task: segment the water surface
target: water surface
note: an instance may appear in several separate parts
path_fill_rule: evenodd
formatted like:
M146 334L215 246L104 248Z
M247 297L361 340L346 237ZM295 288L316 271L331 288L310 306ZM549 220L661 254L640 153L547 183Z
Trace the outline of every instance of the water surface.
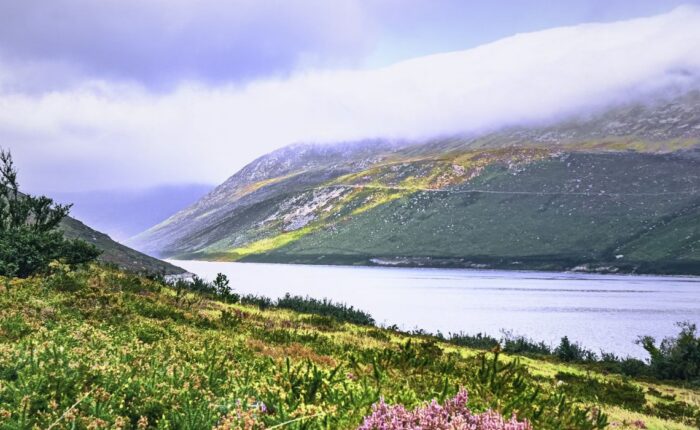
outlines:
M643 358L647 355L634 341L641 335L652 335L658 339L678 333L675 321L690 321L700 325L700 279L696 278L499 271L451 269L362 267L180 261L169 261L207 279L213 279L218 272L226 274L237 292L279 297L287 292L345 302L367 311L381 324L395 324L404 329L421 328L431 332L453 333L461 331L472 334L482 332L498 337L504 329L555 345L564 334L596 352L601 350Z

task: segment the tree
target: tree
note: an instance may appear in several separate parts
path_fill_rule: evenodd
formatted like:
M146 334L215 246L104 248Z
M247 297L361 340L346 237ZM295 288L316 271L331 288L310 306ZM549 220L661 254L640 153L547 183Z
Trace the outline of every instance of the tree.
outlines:
M73 266L93 261L100 253L94 246L79 240L66 240L58 229L61 220L68 215L71 205L56 204L52 199L44 196L33 196L20 192L13 160L10 152L0 148L0 276L11 276L25 277L46 269L51 261L60 260Z
M677 324L681 330L678 336L663 339L657 348L655 338L648 336L642 337L637 341L650 355L650 366L653 374L660 379L678 379L700 383L700 338L697 334L697 326L689 322L681 322Z
M226 275L218 273L215 279L212 283L216 295L224 301L228 303L235 303L239 301L239 295L232 292L229 281Z

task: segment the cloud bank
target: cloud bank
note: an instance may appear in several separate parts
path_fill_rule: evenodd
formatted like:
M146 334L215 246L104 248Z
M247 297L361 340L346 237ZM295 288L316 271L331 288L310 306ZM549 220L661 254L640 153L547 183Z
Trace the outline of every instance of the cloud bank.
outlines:
M326 142L376 137L415 139L449 133L482 131L502 126L540 121L633 98L666 87L694 83L700 75L700 8L687 6L659 16L605 24L588 24L517 35L469 50L423 57L374 70L332 70L303 72L288 77L250 81L244 84L221 84L191 80L165 92L151 91L142 85L116 80L89 80L63 90L36 93L15 91L10 84L21 71L0 63L0 142L13 150L19 164L30 172L25 184L47 190L81 190L111 187L133 187L174 182L220 182L257 156L287 144L300 141Z
M214 83L245 80L264 74L282 74L298 65L332 63L338 60L336 54L341 51L346 62L352 62L367 50L373 29L365 11L353 0L322 0L280 1L234 0L225 8L219 0L45 0L0 1L0 58L22 69L21 77L11 82L12 86L24 90L38 90L74 84L81 79L101 78L134 81L159 90L168 90L182 79L199 80Z

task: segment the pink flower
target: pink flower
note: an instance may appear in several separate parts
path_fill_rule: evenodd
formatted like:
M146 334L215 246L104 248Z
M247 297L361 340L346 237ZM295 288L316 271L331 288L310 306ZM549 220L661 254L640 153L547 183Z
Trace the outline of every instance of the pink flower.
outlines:
M408 412L403 405L388 406L383 399L372 407L373 413L365 418L363 423L357 430L532 430L527 421L518 421L515 416L506 421L501 415L493 411L488 411L481 414L473 414L467 406L468 398L467 391L462 388L455 397L446 401L443 406L434 400L423 406Z

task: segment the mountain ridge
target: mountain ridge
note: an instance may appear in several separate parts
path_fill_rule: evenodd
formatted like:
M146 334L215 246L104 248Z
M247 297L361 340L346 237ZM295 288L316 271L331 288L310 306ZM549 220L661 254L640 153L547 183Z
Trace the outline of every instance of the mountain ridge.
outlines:
M700 218L697 213L700 178L697 173L700 136L700 91L691 91L681 96L645 104L632 104L536 127L512 127L481 135L443 137L417 142L368 141L321 146L308 144L288 146L255 160L194 205L132 239L129 243L150 253L172 257L252 261L367 264L396 259L408 265L613 271L699 274ZM501 240L489 217L497 217L503 233L509 231L509 225L520 225L520 229L503 235L508 239L502 248L492 246L486 232ZM635 257L629 261L610 250L621 248L633 237L645 238L635 242L640 249L625 248ZM594 243L572 230L586 227L601 243ZM659 234L666 227L665 242L648 242L652 230ZM441 236L445 226L435 221L450 213L442 222L451 227L453 236ZM568 208L569 226L554 207ZM647 249L667 246L666 254L657 255ZM452 243L450 250L432 242ZM530 181L530 189L520 189L524 180ZM508 254L508 244L521 253ZM670 239L682 229L684 238ZM499 218L502 213L510 213L510 218ZM576 244L566 237L578 237ZM385 246L396 241L395 249Z

